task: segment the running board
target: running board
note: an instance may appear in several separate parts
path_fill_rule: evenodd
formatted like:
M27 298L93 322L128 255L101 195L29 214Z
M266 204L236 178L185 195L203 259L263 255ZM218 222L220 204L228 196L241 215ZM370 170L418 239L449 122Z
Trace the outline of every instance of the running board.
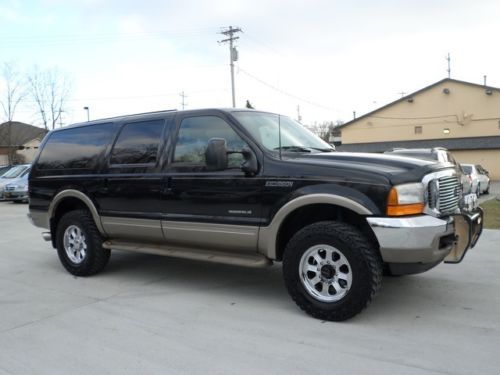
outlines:
M234 265L257 268L269 266L273 264L271 260L259 254L251 254L229 253L211 251L207 251L189 248L184 248L160 244L151 244L145 245L132 242L116 241L108 240L103 243L103 248L108 249L119 250L166 256L176 257L179 258L197 260Z

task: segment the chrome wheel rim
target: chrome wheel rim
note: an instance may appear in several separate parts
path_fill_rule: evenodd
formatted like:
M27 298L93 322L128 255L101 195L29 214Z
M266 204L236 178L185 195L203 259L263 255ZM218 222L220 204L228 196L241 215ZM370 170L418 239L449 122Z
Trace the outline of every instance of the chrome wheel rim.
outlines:
M347 259L340 250L330 245L320 244L311 247L305 251L301 258L299 267L300 277L302 284L309 295L318 300L324 302L333 302L338 301L346 296L352 285L352 269Z
M67 255L71 262L78 264L82 263L84 261L87 254L87 247L86 238L83 232L79 227L74 225L71 225L65 230L63 239L64 243L64 247Z

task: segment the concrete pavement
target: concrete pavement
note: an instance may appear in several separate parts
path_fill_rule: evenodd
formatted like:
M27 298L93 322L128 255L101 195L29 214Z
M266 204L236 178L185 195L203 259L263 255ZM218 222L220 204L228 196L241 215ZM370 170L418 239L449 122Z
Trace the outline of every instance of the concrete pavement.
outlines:
M67 273L59 263L55 251L40 236L41 230L30 225L25 216L28 206L0 202L0 374L310 374L498 374L500 367L500 250L500 231L486 230L478 244L460 265L442 265L421 275L383 279L383 289L369 308L352 320L342 323L323 322L309 317L299 310L288 296L282 281L280 264L267 269L250 269L138 254L114 252L104 273L88 278L76 278Z

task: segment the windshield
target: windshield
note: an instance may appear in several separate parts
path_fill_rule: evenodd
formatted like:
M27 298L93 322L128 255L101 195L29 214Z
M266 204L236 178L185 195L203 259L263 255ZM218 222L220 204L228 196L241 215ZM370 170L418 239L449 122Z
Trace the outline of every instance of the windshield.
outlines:
M29 167L27 166L17 166L10 169L10 170L3 175L2 174L2 178L15 178L21 175L21 173L27 169Z
M472 166L462 165L461 166L462 168L466 174L471 174L472 172Z
M273 151L280 150L294 152L334 151L334 148L297 122L285 116L259 112L234 112L233 115L256 140L267 149ZM281 143L279 137L279 128L281 128Z

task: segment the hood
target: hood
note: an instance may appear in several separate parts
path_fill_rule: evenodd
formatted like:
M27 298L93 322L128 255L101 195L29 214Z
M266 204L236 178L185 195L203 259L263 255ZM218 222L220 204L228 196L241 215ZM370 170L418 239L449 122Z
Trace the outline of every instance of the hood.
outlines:
M420 181L424 175L441 169L450 168L456 168L452 163L440 163L436 161L382 154L370 153L332 152L326 153L314 153L308 154L302 153L295 155L287 154L288 160L303 163L319 166L330 167L342 170L354 170L367 173L382 175L395 184L409 182Z

